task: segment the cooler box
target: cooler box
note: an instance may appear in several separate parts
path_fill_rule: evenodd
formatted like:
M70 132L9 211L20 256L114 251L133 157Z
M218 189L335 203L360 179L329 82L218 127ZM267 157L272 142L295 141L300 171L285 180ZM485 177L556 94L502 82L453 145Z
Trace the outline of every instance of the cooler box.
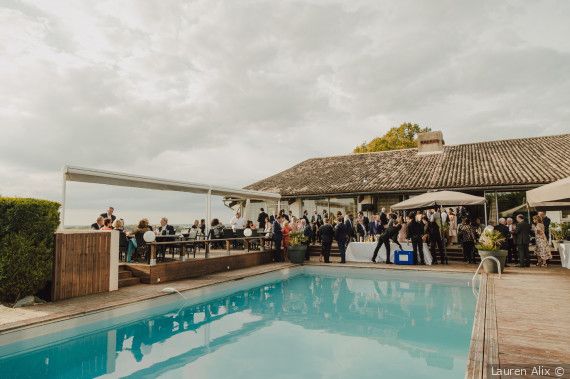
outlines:
M410 251L396 250L394 254L394 263L398 265L413 265L414 263L414 256L413 251Z

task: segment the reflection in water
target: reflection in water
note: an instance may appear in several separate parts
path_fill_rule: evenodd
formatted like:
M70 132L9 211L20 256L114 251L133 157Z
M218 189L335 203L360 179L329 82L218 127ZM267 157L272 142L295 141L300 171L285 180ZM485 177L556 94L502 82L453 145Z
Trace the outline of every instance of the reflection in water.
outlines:
M376 341L381 345L393 347L407 353L410 359L421 360L429 366L450 370L457 359L464 364L470 338L474 304L467 288L428 282L410 282L394 280L376 280L306 275L300 275L281 282L268 284L203 303L99 332L81 336L18 355L0 359L0 372L8 373L7 377L93 377L107 374L123 376L144 376L153 377L191 364L200 358L214 352L278 321L284 321L310 330L351 337L357 336Z

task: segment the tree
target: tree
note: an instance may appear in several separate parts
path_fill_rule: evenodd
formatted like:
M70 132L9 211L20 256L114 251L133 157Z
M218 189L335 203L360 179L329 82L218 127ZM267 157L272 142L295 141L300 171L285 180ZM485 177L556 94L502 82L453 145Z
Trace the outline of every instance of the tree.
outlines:
M416 147L415 137L419 133L431 131L431 128L421 128L418 124L404 123L399 126L391 128L390 130L381 137L376 137L369 142L365 142L353 149L353 153L360 153L373 152L402 149Z

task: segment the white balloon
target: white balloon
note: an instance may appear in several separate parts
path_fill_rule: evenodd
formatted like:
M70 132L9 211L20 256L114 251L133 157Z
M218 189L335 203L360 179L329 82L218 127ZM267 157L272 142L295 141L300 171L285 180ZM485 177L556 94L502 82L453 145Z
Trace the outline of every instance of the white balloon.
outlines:
M246 237L250 237L252 234L252 230L250 228L246 228L245 230L244 228L244 236Z
M153 231L148 231L144 233L143 238L145 242L151 242L155 241L156 237Z

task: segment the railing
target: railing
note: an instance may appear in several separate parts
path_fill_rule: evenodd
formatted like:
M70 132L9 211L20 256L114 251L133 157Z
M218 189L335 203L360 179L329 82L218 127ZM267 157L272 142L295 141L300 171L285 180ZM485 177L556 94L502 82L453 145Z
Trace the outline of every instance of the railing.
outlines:
M501 264L499 260L495 257L491 256L487 256L482 259L473 277L472 278L471 283L473 295L477 298L478 298L479 294L478 290L476 293L475 284L475 280L484 261L488 259L492 259L493 260L497 263L498 268L499 280L501 277Z
M202 239L180 240L176 240L160 242L155 241L146 244L150 247L150 265L156 265L157 253L161 248L170 249L173 255L175 249L179 249L178 253L182 260L185 260L190 247L195 259L197 250L204 247L204 258L208 259L212 246L219 246L227 251L227 255L231 255L231 249L241 242L245 251L250 252L252 246L258 246L258 251L264 251L267 249L271 250L273 247L273 240L264 236L257 236L255 237L240 237L216 239Z

